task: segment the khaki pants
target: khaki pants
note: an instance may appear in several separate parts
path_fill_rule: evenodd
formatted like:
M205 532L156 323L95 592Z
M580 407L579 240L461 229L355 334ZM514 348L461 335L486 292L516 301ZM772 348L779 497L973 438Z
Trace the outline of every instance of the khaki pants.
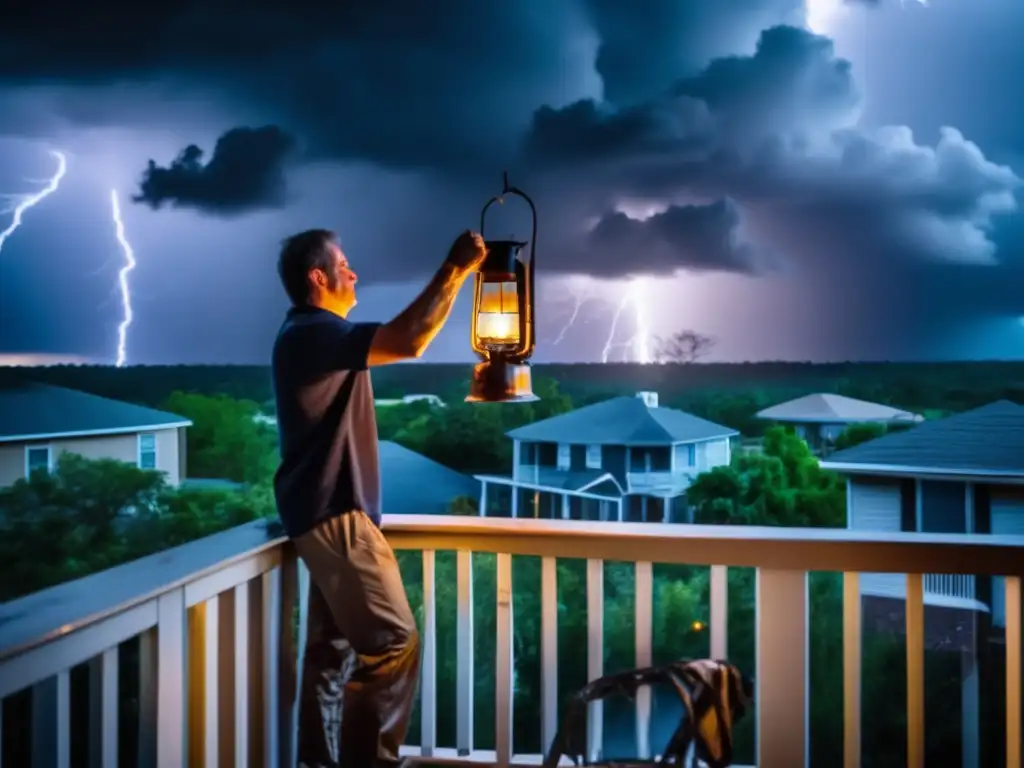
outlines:
M394 553L383 534L363 512L355 511L330 518L294 541L298 555L310 571L310 590L307 635L299 703L298 764L313 767L367 768L397 762L415 700L419 670L419 638Z

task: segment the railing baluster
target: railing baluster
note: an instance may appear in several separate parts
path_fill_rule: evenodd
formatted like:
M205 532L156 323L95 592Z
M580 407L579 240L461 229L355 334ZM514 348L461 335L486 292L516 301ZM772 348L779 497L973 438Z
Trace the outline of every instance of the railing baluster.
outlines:
M158 649L157 628L153 627L139 635L139 704L137 765L141 768L151 768L156 765L157 755L157 713L159 653Z
M54 766L58 768L68 768L70 764L70 675L68 670L64 670L32 687L32 740L31 759L34 766Z
M505 768L510 765L514 749L513 738L514 662L513 650L512 557L509 553L498 553L496 557L496 638L495 687L495 737L496 765Z
M436 749L437 731L437 632L436 609L436 551L425 549L422 553L423 612L423 643L421 661L422 666L420 695L421 739L421 756L431 757Z
M296 566L297 582L298 624L296 658L296 699L292 707L292 713L295 731L295 735L292 747L292 754L289 765L297 765L299 708L302 694L302 678L304 671L304 657L307 638L309 606L310 578L309 572L301 558L297 558Z
M587 664L588 682L600 678L603 674L604 645L603 641L604 617L604 561L597 559L587 559L587 633L588 637ZM592 761L599 760L603 751L603 702L597 700L589 703L587 723L587 744L588 758Z
M651 562L636 562L635 567L635 666L639 668L652 665L653 592L653 568ZM643 686L637 691L635 706L635 724L638 755L641 759L648 759L650 755L651 687Z
M710 638L710 654L713 659L728 660L728 567L719 565L710 566L710 592L709 597L710 607L709 626Z
M183 587L161 594L158 600L157 651L157 768L181 768L187 765L186 725L188 716L186 697L186 640L187 616Z
M217 666L217 685L215 705L217 709L217 737L215 766L236 766L235 752L236 704L235 645L236 589L232 588L224 591L217 596L217 631L216 646L213 652Z
M202 764L206 768L217 768L219 759L220 729L220 717L219 694L221 681L220 676L221 665L219 656L220 640L220 596L215 596L203 604L204 622L204 631L200 639L202 647L202 658L203 700L201 704L203 715L202 721L203 739ZM199 664L190 659L190 664Z
M843 573L843 666L844 768L861 768L861 725L862 643L861 598L859 580L859 574L855 572Z
M1022 749L1021 726L1022 709L1021 688L1022 660L1021 656L1022 628L1021 601L1021 578L1017 576L1007 576L1004 580L1005 600L1006 694L1006 768L1022 768Z
M215 599L212 606L207 602L199 603L188 609L187 666L188 675L187 710L188 766L200 768L209 765L206 749L209 742L216 739L216 719L211 732L208 720L211 710L216 715L216 699L217 683L215 675L212 681L208 679L208 667L215 657L211 658L207 648L207 634L211 626L208 612L213 611L212 625L216 632L216 604Z
M473 582L472 552L460 549L457 553L457 680L456 704L457 708L457 751L460 756L469 755L473 750L474 737L473 700L474 675L473 610Z
M907 768L924 768L924 746L925 742L924 729L924 620L923 579L921 574L907 574L906 579L906 658L907 680Z
M756 670L757 768L801 768L808 766L808 586L807 573L803 571L758 569L756 579Z
M261 576L261 602L262 654L259 658L260 678L262 693L261 727L262 735L262 764L268 768L277 768L279 733L280 671L281 664L280 625L282 609L281 590L281 571L279 566Z
M114 646L89 661L89 695L90 703L88 715L89 723L89 763L91 768L118 768L118 700L119 646Z
M545 753L551 746L557 733L558 725L558 624L557 558L545 556L542 560L541 575L541 672L542 752Z
M294 704L297 698L297 660L295 622L298 587L298 559L293 546L289 544L285 546L280 567L280 607L277 624L279 656L278 677L278 693L279 699L276 714L278 737L277 764L282 768L287 768L294 764L296 740L296 721Z
M250 740L249 715L250 683L250 639L253 634L250 627L250 598L251 584L247 582L234 588L234 631L233 635L234 653L234 725L233 729L235 766L250 766Z

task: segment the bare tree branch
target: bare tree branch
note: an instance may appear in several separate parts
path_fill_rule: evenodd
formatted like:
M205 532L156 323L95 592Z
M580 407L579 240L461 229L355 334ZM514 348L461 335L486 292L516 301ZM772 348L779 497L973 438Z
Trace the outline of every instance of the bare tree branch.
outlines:
M693 363L709 354L713 349L718 341L714 338L689 329L685 329L676 332L669 337L657 337L655 347L655 360L660 363L681 363L686 364Z

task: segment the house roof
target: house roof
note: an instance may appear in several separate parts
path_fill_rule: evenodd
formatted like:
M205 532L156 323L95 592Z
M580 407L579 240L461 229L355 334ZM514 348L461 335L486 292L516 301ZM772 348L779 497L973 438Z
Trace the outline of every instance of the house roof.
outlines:
M835 394L815 393L766 408L756 414L757 418L782 422L813 423L843 423L905 421L921 421L922 417L907 411L884 405Z
M192 425L189 420L181 416L154 409L110 399L75 390L35 383L12 382L0 384L0 443L63 437L83 437L127 433Z
M446 514L452 499L461 496L479 497L480 483L475 479L444 466L416 452L390 441L379 441L381 487L381 508L385 514Z
M641 397L621 396L583 407L515 429L506 434L513 439L531 442L566 442L576 444L615 445L665 445L681 442L694 442L731 436L739 433L735 430L675 409L648 406Z
M908 474L918 473L1011 476L1024 477L1024 407L1006 400L1001 400L976 409L939 420L924 423L905 431L891 433L851 448L833 453L821 466L839 471L868 471L875 469L897 473L902 469Z

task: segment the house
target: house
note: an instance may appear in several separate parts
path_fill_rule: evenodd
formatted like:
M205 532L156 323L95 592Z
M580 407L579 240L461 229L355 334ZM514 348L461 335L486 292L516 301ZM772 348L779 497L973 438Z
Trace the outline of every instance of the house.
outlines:
M827 452L838 436L850 425L866 423L889 424L912 424L924 420L921 415L879 404L835 394L817 393L808 395L763 409L756 414L757 418L792 426L797 434L816 452Z
M731 462L731 438L739 434L735 430L674 409L659 407L657 392L641 392L634 396L617 397L509 431L507 436L514 441L512 476L478 475L481 485L480 514L490 516L522 516L573 519L667 522L688 520L685 491L699 473Z
M832 454L821 466L847 476L848 527L856 529L948 533L1024 534L1024 407L1005 400L895 433ZM1002 585L976 584L973 577L926 579L926 603L991 610L993 625L1003 626ZM864 586L894 597L903 597L902 576L884 577Z
M1024 407L1005 400L879 438L833 454L821 466L847 476L848 527L867 530L942 533L1024 534ZM1002 674L996 670L1006 655L997 645L1005 643L1005 596L1002 578L979 579L972 575L933 575L924 576L925 647L960 654L962 741L962 766L978 766L981 702L997 698L991 682ZM906 580L903 574L860 574L865 625L896 632L905 631Z
M163 471L169 483L176 485L185 475L185 430L192 422L178 415L60 387L31 383L12 382L0 384L0 487L7 486L37 470L51 470L61 452L69 451L93 459L107 458L118 459L144 468Z

